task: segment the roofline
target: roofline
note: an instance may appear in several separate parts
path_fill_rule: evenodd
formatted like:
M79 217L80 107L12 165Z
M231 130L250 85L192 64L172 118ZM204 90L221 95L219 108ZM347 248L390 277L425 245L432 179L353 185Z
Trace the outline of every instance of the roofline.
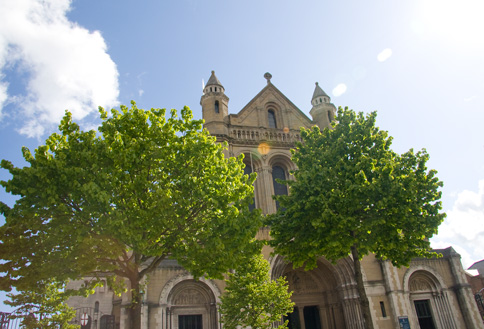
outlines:
M288 98L273 84L269 81L265 87L255 96L237 113L241 112L250 106L265 90L272 87L277 92L291 105L305 118L312 124L314 122L302 111Z

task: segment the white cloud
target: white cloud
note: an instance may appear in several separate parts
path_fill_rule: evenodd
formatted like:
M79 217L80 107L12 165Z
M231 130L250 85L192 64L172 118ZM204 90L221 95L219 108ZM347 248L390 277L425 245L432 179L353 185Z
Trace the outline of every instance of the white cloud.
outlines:
M333 88L332 92L333 96L337 97L340 96L346 92L347 88L346 84L342 83L340 83L334 88Z
M139 89L138 92L139 97L140 97L144 94L144 90L143 89Z
M383 62L389 59L392 55L392 50L390 48L386 48L377 55L377 59L379 62Z
M7 99L14 102L19 112L13 114L22 116L25 123L20 129L21 133L31 137L40 137L46 129L58 124L66 109L70 110L76 120L81 120L89 114L97 111L98 106L109 107L117 105L117 99L119 94L117 69L115 64L107 53L107 47L101 34L97 31L91 32L67 19L66 14L70 8L70 0L0 0L0 71L0 82L4 89L0 89L0 102L4 96L3 105ZM16 74L20 69L28 78L25 87L25 95L8 95L4 79L9 79L9 74ZM11 66L16 65L16 71L5 72Z
M0 120L2 117L2 112L1 110L6 102L8 97L7 91L8 85L7 83L0 83Z
M477 192L466 190L458 194L457 198L451 210L447 211L447 217L444 222L439 228L439 234L430 240L433 248L443 248L451 246L461 254L464 268L466 268L476 261L484 259L484 179L479 182L479 187Z

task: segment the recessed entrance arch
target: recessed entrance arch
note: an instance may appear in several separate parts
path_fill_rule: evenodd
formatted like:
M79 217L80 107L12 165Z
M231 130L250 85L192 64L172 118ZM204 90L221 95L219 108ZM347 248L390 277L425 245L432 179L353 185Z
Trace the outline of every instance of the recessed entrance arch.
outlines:
M276 256L271 262L273 279L283 275L289 283L289 289L294 292L291 298L295 304L294 312L287 316L290 329L358 329L363 328L363 320L354 278L351 260L345 259L338 261L335 266L322 257L317 263L317 267L309 272L301 268L293 269L292 264L285 263L281 256Z
M414 316L421 329L442 329L440 328L456 329L457 326L454 320L453 309L449 300L448 289L443 285L444 280L433 269L422 266L418 266L409 270L404 277L404 283L409 295L411 307L413 308Z
M160 304L163 308L162 319L162 327L168 329L216 329L218 324L217 317L217 304L220 293L214 284L209 280L202 279L199 281L189 277L183 277L172 281L166 284L162 292L160 300Z

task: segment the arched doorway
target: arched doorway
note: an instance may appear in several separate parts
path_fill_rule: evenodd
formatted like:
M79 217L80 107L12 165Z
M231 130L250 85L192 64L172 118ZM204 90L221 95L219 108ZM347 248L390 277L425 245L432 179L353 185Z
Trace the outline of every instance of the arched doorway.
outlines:
M187 279L180 282L173 286L168 295L166 313L166 328L173 329L217 329L217 318L216 299L211 289L205 283L191 279Z
M290 329L356 329L363 328L363 323L359 301L353 276L351 261L341 259L335 266L324 259L319 260L315 269L306 272L303 268L293 269L291 264L285 264L280 256L272 264L272 274L273 278L284 276L288 282L289 288L293 293L291 299L295 304L294 311L287 317Z
M434 273L427 269L420 269L412 272L408 279L408 288L411 306L413 309L415 317L421 329L441 329L439 328L457 329L454 319L453 312L449 302L449 297L441 282L444 282L438 278L438 274Z

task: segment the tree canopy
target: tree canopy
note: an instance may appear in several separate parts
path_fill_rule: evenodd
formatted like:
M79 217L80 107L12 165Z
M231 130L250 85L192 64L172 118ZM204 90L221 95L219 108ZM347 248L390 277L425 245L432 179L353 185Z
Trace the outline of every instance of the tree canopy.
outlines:
M281 205L277 213L268 218L272 239L269 243L274 246L276 252L285 256L297 267L302 266L313 269L318 258L323 256L332 261L352 255L355 262L355 269L360 295L365 303L366 296L362 280L359 259L372 252L380 259L389 260L396 266L408 265L412 258L420 256L431 256L429 239L436 231L446 215L441 213L440 188L442 184L436 176L436 171L427 169L428 153L424 150L417 152L411 150L400 155L391 149L392 138L386 132L376 127L376 111L367 115L340 108L333 127L321 131L316 127L301 132L302 140L292 152L292 159L298 169L293 172L295 180L286 181L290 188L290 195L276 197ZM367 325L371 319L366 318Z
M22 319L22 327L29 329L39 328L52 329L56 329L61 327L67 329L78 329L80 326L68 323L75 317L76 312L65 303L70 294L65 291L65 286L58 282L39 282L35 290L31 290L15 293L11 293L7 295L11 300L4 301L6 304L16 308L15 312L11 314L12 317Z
M246 328L249 327L253 329L267 329L274 328L273 324L281 321L282 317L293 311L294 304L290 299L292 292L289 292L287 283L283 277L271 281L269 264L260 253L252 257L248 262L242 263L237 268L234 273L229 273L225 294L221 296L221 300L220 311L222 315L222 321L226 329ZM287 320L275 328L282 329L287 328Z
M139 326L139 293L141 280L167 257L175 259L196 277L204 275L221 278L223 273L237 265L239 257L256 252L258 245L252 242L261 223L259 211L248 212L248 205L252 198L255 175L244 175L242 158L224 158L223 146L202 129L202 120L193 120L191 111L185 106L179 119L176 109L166 118L164 109L139 110L133 101L131 108L121 105L121 111L113 109L110 114L100 107L101 124L97 131L82 131L67 111L59 127L60 133L54 133L33 154L25 147L22 154L30 166L18 168L4 159L0 165L12 174L11 180L0 182L7 191L19 197L14 206L0 205L7 222L1 228L0 256L3 261L0 265L0 288L7 291L12 285L21 290L31 289L41 280L65 281L87 275L94 277L120 277L128 281L132 296L132 329Z

